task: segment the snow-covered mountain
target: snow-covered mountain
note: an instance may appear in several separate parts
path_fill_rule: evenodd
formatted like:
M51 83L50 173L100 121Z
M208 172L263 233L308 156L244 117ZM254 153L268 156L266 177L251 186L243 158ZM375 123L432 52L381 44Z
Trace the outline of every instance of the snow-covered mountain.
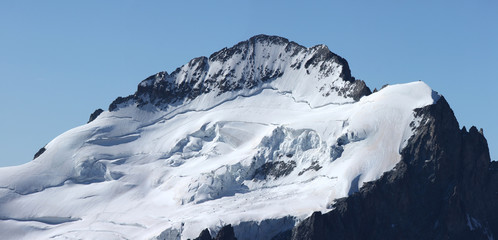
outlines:
M432 113L422 110L446 104L445 100L423 82L391 85L371 94L365 83L352 77L346 60L331 52L323 45L306 48L281 37L259 35L229 48L225 48L207 57L196 58L171 73L161 72L142 80L135 94L114 100L107 111L95 111L88 124L70 130L55 138L38 153L33 161L20 166L0 168L0 231L3 239L193 239L207 228L208 235L214 236L226 225L230 224L237 239L312 239L313 231L305 227L317 220L309 217L316 211L333 213L339 209L337 204L365 194L364 186L384 180L389 174L399 173L400 164L409 157L421 157L412 151L414 142L433 122ZM488 230L488 236L493 236L492 220L484 224L466 212L471 228ZM425 164L431 163L430 154L424 154Z

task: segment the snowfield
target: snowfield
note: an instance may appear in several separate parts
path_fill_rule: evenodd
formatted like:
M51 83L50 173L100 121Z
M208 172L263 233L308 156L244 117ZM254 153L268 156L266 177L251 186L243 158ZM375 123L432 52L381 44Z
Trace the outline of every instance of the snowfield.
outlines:
M357 101L335 94L328 95L318 94L323 83L346 84L336 71L320 79L320 71L305 74L287 69L285 64L279 63L283 73L271 82L262 84L256 88L225 92L212 91L180 104L161 109L149 105L140 107L136 104L120 105L116 111L105 111L94 121L63 133L47 144L45 152L33 161L20 166L0 168L0 230L3 239L184 239L197 237L204 228L209 228L213 236L223 225L232 224L239 239L269 239L280 232L291 228L300 220L311 215L313 211L328 211L335 199L354 193L366 182L378 179L385 171L391 170L400 159L400 153L419 121L414 117L413 110L436 102L440 96L423 82L388 86ZM311 58L303 54L296 57Z

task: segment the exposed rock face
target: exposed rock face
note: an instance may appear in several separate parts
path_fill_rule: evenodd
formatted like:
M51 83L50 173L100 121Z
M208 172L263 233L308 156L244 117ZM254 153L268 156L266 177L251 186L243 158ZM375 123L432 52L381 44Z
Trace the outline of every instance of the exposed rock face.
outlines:
M212 238L210 234L208 229L204 229L200 234L199 237L198 237L193 240L212 240Z
M339 96L350 97L357 101L363 96L372 93L365 83L352 77L347 60L333 53L324 45L319 45L307 48L278 36L257 35L230 48L224 48L208 57L200 57L192 59L189 63L177 69L170 74L166 72L160 72L147 78L140 83L135 94L127 97L119 97L109 105L109 111L113 111L124 105L135 103L139 106L150 104L162 109L169 104L179 103L194 99L203 94L213 92L220 94L231 91L237 91L245 89L252 89L279 78L287 71L291 70L302 71L308 74L314 69L318 71L321 77L327 77L338 72L341 79L347 83L340 86L324 86L320 91L323 96L328 95L332 91L337 92Z
M227 225L223 227L222 227L214 239L211 236L208 229L204 229L200 234L199 237L198 237L193 240L237 240L237 238L235 236L233 227L231 225Z
M235 236L233 227L231 225L227 225L222 228L221 228L216 237L215 240L237 240L237 238Z
M422 118L420 125L402 152L402 159L393 170L384 174L379 180L365 184L358 192L346 198L340 199L334 204L334 210L324 214L316 212L293 229L291 239L442 239L492 239L498 235L498 172L495 162L490 162L489 152L485 138L475 127L460 130L458 123L445 99L441 98L436 104L415 110L415 114Z
M90 115L89 120L87 123L89 123L96 119L104 110L99 108L99 109L96 110Z
M35 154L33 160L37 158L46 151L46 148L44 147L40 148Z

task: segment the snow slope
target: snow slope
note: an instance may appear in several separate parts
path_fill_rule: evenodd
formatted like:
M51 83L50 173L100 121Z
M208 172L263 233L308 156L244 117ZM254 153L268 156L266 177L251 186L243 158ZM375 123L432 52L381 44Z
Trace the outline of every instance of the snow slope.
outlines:
M223 225L233 224L239 239L268 239L316 211L327 211L334 200L355 192L365 182L377 179L385 172L393 168L400 158L400 152L418 121L413 114L413 109L435 103L439 96L422 82L388 86L377 92L357 100L340 90L352 84L341 75L344 65L322 59L314 68L293 68L293 63L308 62L322 46L311 48L296 47L296 55L285 55L286 50L279 43L256 42L265 46L256 53L254 59L262 62L251 65L242 57L234 62L230 60L249 51L234 53L223 61L212 57L203 60L202 77L188 77L196 68L189 63L170 75L161 73L142 81L136 95L117 102L112 111L105 111L92 122L65 132L47 144L45 152L33 161L20 166L0 168L0 230L3 239L180 239L195 238L205 227L215 234ZM205 89L196 94L165 99L145 88L161 85L165 80L172 91L183 86L182 82ZM220 72L232 87L221 88L206 77L212 72ZM259 74L245 75L259 66L270 66L272 79L263 81ZM227 78L223 69L239 69L232 72L233 78ZM243 75L248 81L242 86L236 87ZM324 74L324 63L333 69ZM329 86L325 95L323 86Z

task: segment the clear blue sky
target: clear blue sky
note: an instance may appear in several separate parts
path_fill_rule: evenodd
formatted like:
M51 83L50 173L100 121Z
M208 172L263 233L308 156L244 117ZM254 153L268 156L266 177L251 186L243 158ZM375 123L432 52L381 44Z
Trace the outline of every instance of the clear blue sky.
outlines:
M154 73L165 70L170 72L197 56L208 56L215 51L261 33L282 36L308 47L318 44L326 44L330 49L348 60L354 76L364 80L371 89L384 85L422 80L447 98L461 125L482 127L489 143L492 159L498 160L498 129L496 125L498 116L498 2L493 0L473 1L247 1L65 1L20 1L0 1L0 112L1 151L0 166L18 165L30 161L37 150L66 130L86 123L90 114L97 108L105 109L117 97L132 94L141 80Z

